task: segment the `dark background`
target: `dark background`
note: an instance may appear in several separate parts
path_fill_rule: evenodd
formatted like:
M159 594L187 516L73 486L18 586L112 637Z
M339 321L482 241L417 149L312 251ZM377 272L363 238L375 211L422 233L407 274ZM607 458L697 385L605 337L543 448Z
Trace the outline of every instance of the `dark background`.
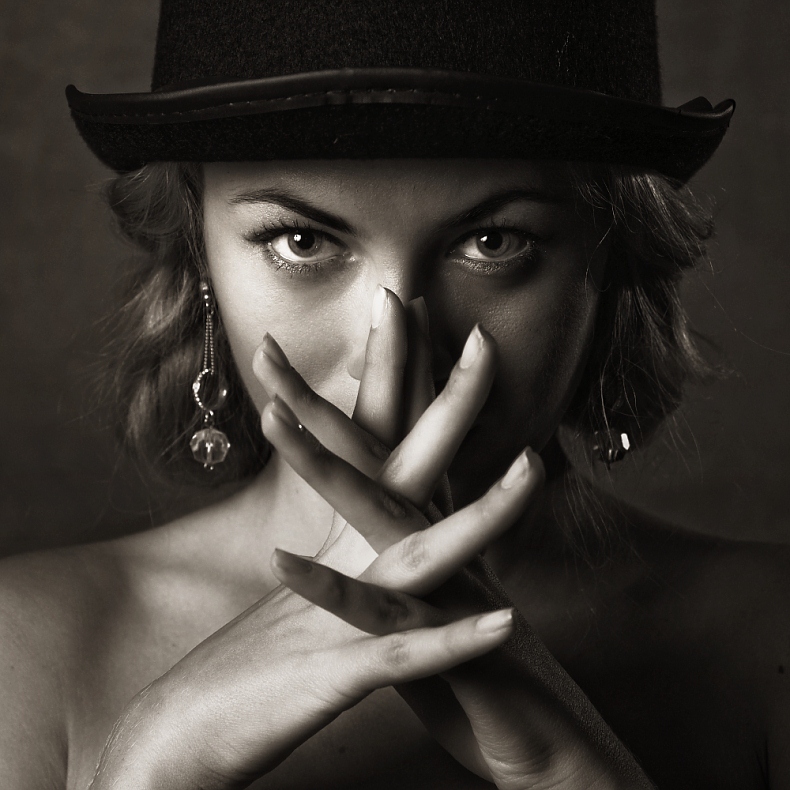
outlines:
M62 89L71 81L86 92L146 91L156 28L156 1L56 0L0 0L0 180L0 553L92 539L144 527L173 511L172 497L147 493L116 455L110 431L90 398L90 383L100 355L102 332L96 321L113 305L109 295L131 251L112 233L99 188L109 174L87 151L71 125ZM720 150L696 181L701 193L716 201L719 232L713 248L713 270L690 280L686 299L696 326L718 343L735 374L725 381L691 391L672 432L665 432L652 448L614 469L611 484L627 498L688 527L734 537L790 542L790 416L790 325L786 313L790 288L790 109L790 3L782 0L658 0L666 104L676 105L702 94L715 102L732 96L739 102L733 125Z

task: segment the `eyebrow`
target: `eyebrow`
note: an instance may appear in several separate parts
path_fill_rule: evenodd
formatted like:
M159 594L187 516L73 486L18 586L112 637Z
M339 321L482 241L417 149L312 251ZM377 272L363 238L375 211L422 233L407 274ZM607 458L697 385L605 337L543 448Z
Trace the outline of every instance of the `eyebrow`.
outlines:
M559 194L536 189L526 189L522 188L508 190L492 195L470 209L461 212L445 221L438 227L442 230L449 230L458 226L471 224L492 214L501 208L511 203L523 200L541 203L552 203L559 204L565 202L566 198Z
M338 216L325 211L307 201L289 193L280 190L265 188L262 188L240 193L230 199L230 204L244 204L265 203L274 204L297 213L305 217L339 232L351 235L357 235L355 229L348 223Z
M230 198L230 204L246 204L265 203L278 205L341 233L352 235L358 235L355 228L339 216L325 211L306 200L284 191L268 188L261 188L239 193ZM508 190L492 195L470 209L465 210L439 224L439 230L449 230L462 225L467 225L490 215L504 206L520 200L542 203L561 203L566 201L565 196L542 190L521 188Z

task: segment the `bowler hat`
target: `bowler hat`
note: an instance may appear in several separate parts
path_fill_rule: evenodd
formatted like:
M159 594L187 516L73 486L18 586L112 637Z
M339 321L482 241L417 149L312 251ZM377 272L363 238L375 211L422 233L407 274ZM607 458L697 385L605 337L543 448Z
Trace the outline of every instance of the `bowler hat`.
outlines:
M417 157L533 158L618 163L657 171L684 182L707 161L722 140L735 107L731 99L714 106L701 97L676 108L662 107L654 0L199 0L162 0L151 92L102 95L82 93L70 84L66 95L78 129L97 157L116 171L132 170L154 160L231 161L279 159Z

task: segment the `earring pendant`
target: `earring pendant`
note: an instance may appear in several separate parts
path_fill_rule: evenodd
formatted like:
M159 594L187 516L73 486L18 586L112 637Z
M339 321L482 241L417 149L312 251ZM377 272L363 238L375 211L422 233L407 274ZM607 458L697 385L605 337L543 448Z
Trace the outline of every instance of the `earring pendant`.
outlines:
M215 364L214 331L215 304L209 285L206 281L201 281L200 285L203 304L204 324L204 342L203 357L201 369L192 384L192 394L196 404L202 415L203 427L193 434L189 446L196 461L203 464L204 468L211 470L216 465L225 461L231 446L226 434L214 426L215 412L223 406L227 398L228 390L218 374Z
M594 433L594 444L592 449L597 455L598 459L606 465L608 470L613 462L615 463L623 459L628 452L632 449L632 444L628 433L624 431L613 429L598 431Z
M197 431L190 440L190 448L195 460L203 464L204 468L211 470L215 465L223 462L226 458L231 446L227 436L224 432L210 425Z

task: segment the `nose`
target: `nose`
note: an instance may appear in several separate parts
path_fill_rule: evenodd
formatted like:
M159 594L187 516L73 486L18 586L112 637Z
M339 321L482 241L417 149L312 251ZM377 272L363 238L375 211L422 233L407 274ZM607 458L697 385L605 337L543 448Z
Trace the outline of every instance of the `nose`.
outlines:
M364 368L365 356L368 339L374 316L374 307L377 301L377 293L379 286L385 288L398 298L404 306L425 294L425 278L421 262L416 256L400 255L387 255L377 264L370 265L360 297L358 325L352 350L347 365L347 371L352 378L360 381Z
M377 285L381 285L399 298L402 304L406 305L413 300L426 295L426 262L419 256L413 253L404 253L399 255L386 256L378 266L371 267L368 283L369 296L372 301Z

